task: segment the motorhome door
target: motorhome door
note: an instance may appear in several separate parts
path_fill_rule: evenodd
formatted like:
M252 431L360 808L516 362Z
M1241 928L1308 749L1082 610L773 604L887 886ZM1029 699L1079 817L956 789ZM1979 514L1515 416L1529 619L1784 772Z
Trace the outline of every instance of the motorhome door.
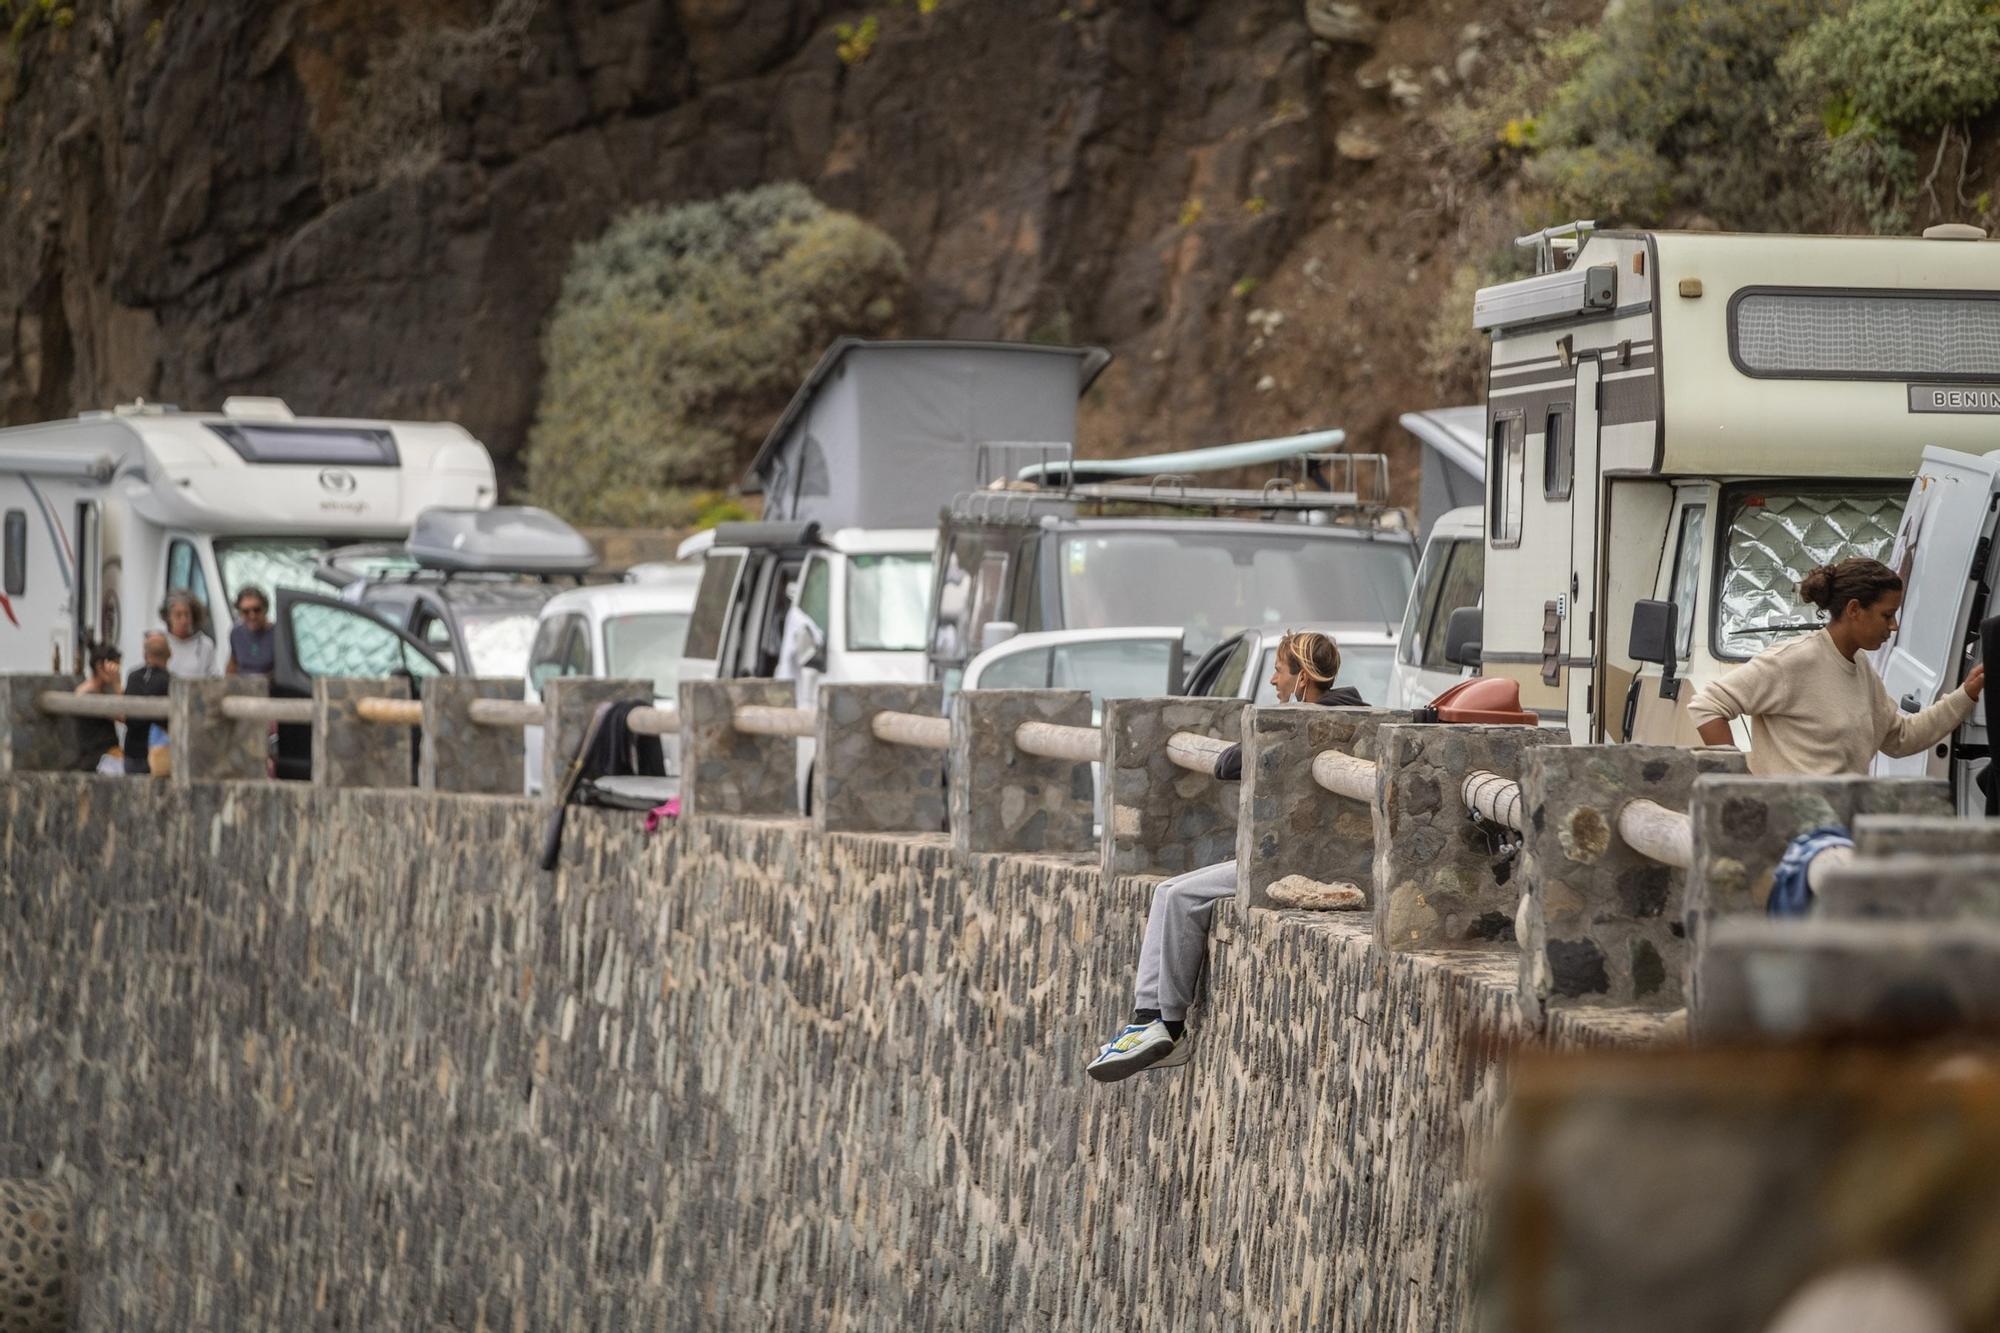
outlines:
M1975 566L1989 561L2000 495L2000 455L1976 456L1930 447L1925 453L1890 556L1890 564L1905 580L1905 596L1896 632L1873 656L1873 664L1892 701L1907 712L1917 712L1957 684L1967 666L1967 644L1974 631L1971 618L1984 590L1987 570ZM1897 759L1878 755L1873 771L1885 775L1945 774L1945 758L1934 751ZM1983 746L1986 738L1984 697L1963 736L1968 744Z
M1600 372L1596 359L1578 361L1572 401L1550 403L1543 426L1545 499L1557 502L1568 499L1570 526L1568 594L1564 630L1567 719L1571 737L1580 744L1602 740L1603 691L1597 608L1603 538L1596 399Z

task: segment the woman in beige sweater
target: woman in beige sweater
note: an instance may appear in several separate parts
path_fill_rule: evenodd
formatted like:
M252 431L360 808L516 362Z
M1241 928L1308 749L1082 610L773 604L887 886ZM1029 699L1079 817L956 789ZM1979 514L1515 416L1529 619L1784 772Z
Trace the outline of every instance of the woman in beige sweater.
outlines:
M1912 755L1942 740L1967 719L1984 686L1983 666L1975 666L1960 687L1917 714L1905 714L1892 701L1868 662L1858 656L1881 646L1895 629L1903 595L1902 579L1879 561L1858 557L1814 569L1798 587L1802 598L1828 612L1829 622L1823 630L1775 645L1700 691L1690 704L1689 713L1706 745L1731 746L1730 720L1744 715L1751 719L1750 770L1757 775L1865 775L1877 750L1892 756Z

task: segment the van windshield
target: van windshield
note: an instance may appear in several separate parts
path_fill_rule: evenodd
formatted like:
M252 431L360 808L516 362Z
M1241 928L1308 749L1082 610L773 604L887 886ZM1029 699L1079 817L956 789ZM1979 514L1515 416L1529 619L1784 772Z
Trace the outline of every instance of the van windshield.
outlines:
M1058 559L1065 628L1080 629L1157 625L1185 625L1188 654L1199 655L1235 629L1319 622L1370 622L1393 626L1401 620L1413 579L1413 561L1407 544L1322 535L1290 535L1265 524L1244 531L1136 529L1095 530L1062 538Z
M925 645L925 627L933 564L931 555L906 554L854 555L849 561L847 646L850 651L921 651Z
M607 676L613 679L654 681L656 698L676 699L682 657L690 616L676 611L613 616L604 621L603 628Z
M246 586L256 586L273 598L280 587L323 593L334 590L315 576L315 562L333 543L327 538L289 536L215 539L214 548L223 591L224 605L232 608L239 591Z
M1837 488L1775 489L1759 485L1736 487L1725 493L1713 623L1713 653L1721 659L1745 660L1775 642L1818 626L1823 616L1797 596L1797 585L1813 567L1857 556L1888 560L1907 497L1907 482L1893 488L1853 484Z

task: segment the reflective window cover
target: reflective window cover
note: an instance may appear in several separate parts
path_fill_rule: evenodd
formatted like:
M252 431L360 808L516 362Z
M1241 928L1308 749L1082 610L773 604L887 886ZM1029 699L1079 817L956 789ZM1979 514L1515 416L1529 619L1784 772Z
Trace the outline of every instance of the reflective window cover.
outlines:
M1904 490L1778 491L1746 487L1725 497L1725 512L1729 514L1719 575L1713 650L1718 657L1744 659L1788 635L1817 627L1824 619L1819 611L1798 599L1797 584L1813 567L1858 555L1887 560L1907 498Z
M1819 293L1804 291L1761 291L1740 295L1731 314L1732 350L1744 372L1756 376L1886 379L2000 377L2000 299L1985 295L1940 296L1906 293Z

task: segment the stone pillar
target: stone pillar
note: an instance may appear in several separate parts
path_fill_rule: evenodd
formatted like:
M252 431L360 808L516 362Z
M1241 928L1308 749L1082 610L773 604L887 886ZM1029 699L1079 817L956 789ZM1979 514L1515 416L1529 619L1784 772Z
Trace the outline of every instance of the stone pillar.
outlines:
M683 815L798 816L798 741L788 737L771 737L736 732L732 721L736 707L751 705L796 707L797 701L794 682L763 679L681 681L679 700L682 766L681 799Z
M313 680L312 779L315 786L385 788L403 788L412 785L413 765L412 727L378 724L361 719L356 707L362 698L410 699L410 682L404 678L317 678Z
M468 709L475 699L523 700L525 688L521 678L438 676L425 680L422 693L424 720L418 784L422 790L471 794L520 795L525 791L525 751L522 727L489 726L473 722Z
M1520 997L1524 1016L1538 1025L1547 1007L1596 1006L1669 1010L1682 1007L1687 951L1684 918L1685 872L1639 854L1618 833L1619 812L1632 800L1647 799L1671 810L1685 811L1699 775L1746 772L1745 755L1734 749L1684 749L1671 745L1537 746L1522 757L1523 834Z
M1696 782L1689 805L1694 837L1694 862L1689 875L1686 903L1688 933L1697 951L1707 921L1731 913L1762 913L1768 899L1776 866L1791 839L1822 825L1850 826L1862 814L1950 815L1949 787L1944 780L1924 778L1710 776Z
M211 678L174 678L170 683L171 778L182 786L197 781L264 779L268 776L270 723L263 721L237 721L222 714L221 701L229 697L269 697L269 677L240 675Z
M69 1189L50 1180L0 1177L0 1328L12 1333L58 1333L71 1327L73 1296L71 1249L75 1231L73 1198Z
M1168 738L1181 731L1233 741L1239 741L1245 702L1239 699L1189 698L1107 700L1104 706L1106 811L1101 841L1101 863L1107 879L1122 875L1175 875L1231 859L1235 855L1241 786L1175 765L1167 754Z
M1873 857L1910 853L1932 855L2000 855L2000 819L1964 818L1954 815L1857 814L1851 824L1858 857Z
M940 832L946 827L945 752L882 742L875 737L871 721L878 712L903 712L942 719L942 690L939 685L883 684L824 684L818 691L817 759L813 771L813 819L819 832Z
M952 699L953 741L950 753L950 823L954 851L959 855L994 852L1039 853L1088 853L1094 850L1095 788L1092 764L1040 757L1015 748L1015 729L1027 721L1089 728L1093 726L1091 697L1085 690L962 690Z
M655 683L645 680L556 677L549 680L542 691L546 717L543 730L543 797L552 800L560 793L562 783L581 746L599 703L635 700L651 705L655 698Z
M1377 942L1389 950L1511 947L1519 895L1518 866L1497 860L1498 850L1469 816L1460 792L1466 775L1479 769L1518 779L1522 752L1532 747L1567 742L1562 729L1519 726L1414 723L1383 726L1377 735L1378 763L1384 767L1375 803L1375 921Z
M2000 923L1974 921L1788 920L1739 915L1712 921L1698 959L1691 1028L1698 1041L1803 1040L1838 1037L1904 1040L1960 1030L1991 1030L2000 1025Z
M1335 749L1368 761L1378 758L1377 736L1382 725L1409 721L1408 711L1294 704L1251 708L1244 720L1242 815L1237 832L1238 900L1244 907L1271 907L1269 888L1275 882L1295 873L1323 883L1352 883L1372 900L1375 844L1372 805L1339 796L1318 785L1310 770L1316 754Z
M81 681L80 675L0 674L0 726L4 726L4 734L0 734L0 773L59 771L67 768L79 746L71 718L42 714L35 700L42 691L72 692Z
M1827 871L1818 884L1814 916L1831 919L1876 918L1919 920L1973 919L2000 922L2000 855L1971 851L1954 855L1901 854L1884 857L1864 857Z

